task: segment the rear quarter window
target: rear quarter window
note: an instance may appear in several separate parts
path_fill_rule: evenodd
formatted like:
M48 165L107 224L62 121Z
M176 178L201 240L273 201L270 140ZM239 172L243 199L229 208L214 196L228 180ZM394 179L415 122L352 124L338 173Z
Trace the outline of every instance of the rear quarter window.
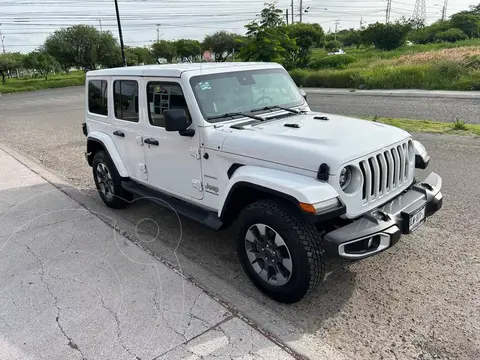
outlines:
M107 80L90 80L88 83L88 109L90 113L106 116L108 115L108 105Z

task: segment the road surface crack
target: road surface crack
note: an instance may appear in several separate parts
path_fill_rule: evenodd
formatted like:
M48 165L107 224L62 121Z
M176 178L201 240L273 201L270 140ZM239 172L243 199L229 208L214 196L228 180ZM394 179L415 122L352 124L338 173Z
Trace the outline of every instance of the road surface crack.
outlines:
M120 320L118 318L117 314L107 306L106 305L104 301L103 296L101 299L102 307L104 307L114 318L116 323L117 333L117 337L123 349L136 360L142 360L142 359L133 353L126 345L122 339L121 332Z
M45 271L44 267L43 262L38 255L34 252L32 250L27 244L21 244L17 242L13 241L18 245L22 245L26 248L28 252L34 256L40 265L40 278L41 282L45 285L47 291L54 300L54 305L57 310L57 314L55 320L58 327L64 336L68 341L67 345L71 348L79 352L83 360L87 360L84 355L82 351L79 347L73 340L72 338L68 336L60 323L60 314L61 310L58 304L58 299L53 293L48 283L45 279ZM36 235L34 232L33 237L33 244L36 240Z

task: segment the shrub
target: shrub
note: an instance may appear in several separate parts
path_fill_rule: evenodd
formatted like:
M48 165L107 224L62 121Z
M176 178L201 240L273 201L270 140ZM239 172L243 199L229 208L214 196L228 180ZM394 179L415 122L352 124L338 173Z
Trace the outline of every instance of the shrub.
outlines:
M325 48L329 51L336 51L340 49L341 48L341 44L340 42L335 40L331 40L326 43Z
M454 28L453 28L446 31L438 33L435 36L435 40L439 41L450 42L455 42L468 39L468 37L462 30Z
M334 56L328 56L314 60L309 63L308 67L314 69L335 68L339 69L344 68L349 64L356 62L356 57L349 55L336 55Z
M457 118L454 123L453 125L453 129L456 130L467 130L466 122L461 120Z
M290 71L290 74L298 86L314 87L337 88L349 88L356 87L356 85L359 80L359 70L354 69L336 70L327 69L315 71L309 70L297 70Z

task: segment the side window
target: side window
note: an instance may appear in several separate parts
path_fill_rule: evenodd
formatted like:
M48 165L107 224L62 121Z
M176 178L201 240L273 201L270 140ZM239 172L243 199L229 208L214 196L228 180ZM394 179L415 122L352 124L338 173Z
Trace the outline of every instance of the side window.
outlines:
M107 84L107 80L90 80L88 84L88 104L89 112L95 114L107 116L108 114L108 105Z
M149 82L147 85L147 96L149 116L149 121L153 126L164 127L164 111L172 109L185 109L187 116L191 121L186 102L181 88L179 84L175 83Z
M139 117L138 82L133 80L115 80L114 83L114 98L115 118L117 119L134 122L139 122Z

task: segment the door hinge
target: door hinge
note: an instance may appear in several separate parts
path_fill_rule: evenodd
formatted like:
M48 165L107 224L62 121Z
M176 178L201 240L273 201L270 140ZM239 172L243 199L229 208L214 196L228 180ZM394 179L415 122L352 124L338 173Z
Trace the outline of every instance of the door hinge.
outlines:
M147 169L146 164L142 163L139 163L139 167L140 169L143 173L147 173Z
M192 186L200 192L204 191L203 190L203 186L201 181L199 180L194 180L196 179L192 180Z
M201 158L201 154L199 149L197 148L190 148L190 155L198 160Z

